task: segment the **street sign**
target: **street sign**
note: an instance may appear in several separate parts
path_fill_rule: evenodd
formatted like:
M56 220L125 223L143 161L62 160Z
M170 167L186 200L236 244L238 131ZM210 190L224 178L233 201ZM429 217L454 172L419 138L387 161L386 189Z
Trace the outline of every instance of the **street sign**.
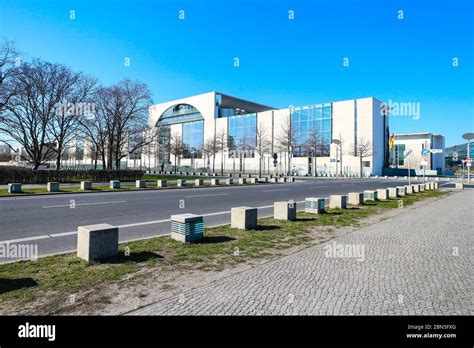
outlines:
M441 153L442 153L442 149L431 149L430 152L434 154Z
M429 153L431 151L427 150L429 149L423 148L421 152L422 157L426 157Z

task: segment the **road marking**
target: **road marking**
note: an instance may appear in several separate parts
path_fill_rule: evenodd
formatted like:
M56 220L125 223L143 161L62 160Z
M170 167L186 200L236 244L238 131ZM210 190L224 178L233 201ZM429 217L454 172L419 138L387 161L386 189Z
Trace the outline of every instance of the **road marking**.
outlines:
M325 185L321 186L311 186L308 188L316 188L329 187L328 185Z
M75 206L83 206L94 205L113 204L121 203L125 203L128 201L110 201L108 202L100 202L82 203L76 203ZM65 207L69 207L72 205L68 204L64 204L66 205L57 205L47 206L43 206L43 208L56 208Z
M228 195L228 193L221 193L217 194L213 194L201 195L197 195L185 196L185 198L188 198L203 197L220 196L224 195Z
M275 190L264 190L261 192L272 192L283 191L287 191L290 189L277 189Z

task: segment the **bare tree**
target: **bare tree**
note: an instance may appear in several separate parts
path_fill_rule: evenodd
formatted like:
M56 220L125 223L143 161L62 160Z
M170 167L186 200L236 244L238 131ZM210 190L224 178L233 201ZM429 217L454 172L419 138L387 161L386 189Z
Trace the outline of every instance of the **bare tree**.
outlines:
M291 117L290 115L285 115L282 125L279 132L276 137L277 147L281 152L285 153L288 161L288 165L286 171L288 175L291 171L291 162L292 152L295 145L297 141L296 136L296 132L292 126Z
M204 143L202 147L202 153L204 157L206 163L210 162L211 158L214 158L216 153L216 143L215 138L210 138L212 139L207 139Z
M55 111L52 116L48 131L52 134L56 143L56 170L60 170L61 164L61 158L65 151L69 151L69 146L74 137L78 136L81 120L84 116L95 113L95 104L92 103L91 98L97 83L95 79L84 76L80 73L75 73L66 68L61 71L60 77L58 80L58 91L61 95L61 101L56 104Z
M18 92L18 86L13 82L15 75L17 75L19 71L19 60L18 53L13 42L6 39L3 39L0 44L0 112L4 109L9 102L10 98ZM0 115L0 122L1 120L1 113Z
M23 147L27 155L21 157L32 164L35 171L42 164L52 159L56 152L55 137L51 132L51 124L57 105L63 98L65 94L63 83L64 76L70 71L64 66L34 59L33 63L23 63L16 74L12 78L11 83L15 85L16 93L10 97L4 108L0 125L0 133L5 134Z
M269 153L269 152L271 148L271 143L269 139L269 136L267 132L265 127L261 123L257 126L256 133L256 141L255 152L258 154L259 158L259 176L261 176L262 172L261 167L262 169L262 162L265 154Z
M362 177L363 171L363 160L364 158L372 156L374 154L374 150L372 144L369 140L367 140L364 138L359 138L356 145L355 145L357 149L357 156L359 157L360 171L359 175Z
M316 129L311 129L308 134L307 138L304 144L304 148L305 148L308 154L312 159L313 165L313 172L316 177L317 175L317 160L318 150L320 151L322 143L320 138L319 131Z
M221 175L225 174L224 173L224 150L227 144L227 138L226 133L224 129L222 129L217 133L216 134L216 151L221 153Z
M170 142L169 149L170 153L174 156L175 172L177 171L177 167L178 159L185 151L185 146L184 148L182 137L177 133L173 133L170 138Z

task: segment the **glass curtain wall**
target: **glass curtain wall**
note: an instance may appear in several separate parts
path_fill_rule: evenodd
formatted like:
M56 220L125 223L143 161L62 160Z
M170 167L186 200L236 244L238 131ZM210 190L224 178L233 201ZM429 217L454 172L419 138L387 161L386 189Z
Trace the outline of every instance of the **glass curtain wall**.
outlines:
M293 130L295 146L293 152L293 157L312 157L316 151L316 157L329 157L330 153L330 146L332 139L332 109L331 104L323 104L321 105L316 105L293 108L291 111L291 118Z
M230 116L228 118L228 136L229 158L240 157L244 157L251 158L255 157L256 137L256 120L257 116L254 112L253 114Z
M183 158L202 158L202 151L204 139L204 121L195 121L193 122L189 122L183 123L182 133L182 137L184 149Z

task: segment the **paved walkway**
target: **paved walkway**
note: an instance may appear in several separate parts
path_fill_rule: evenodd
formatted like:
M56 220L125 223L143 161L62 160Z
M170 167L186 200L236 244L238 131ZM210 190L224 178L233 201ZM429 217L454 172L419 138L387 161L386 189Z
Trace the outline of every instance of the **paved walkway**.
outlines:
M474 190L469 189L364 228L328 242L271 262L134 311L132 315L315 315L473 315L473 248L474 232L472 216L474 199ZM331 258L326 255L328 246L344 247L346 254ZM350 246L354 257L348 257Z

